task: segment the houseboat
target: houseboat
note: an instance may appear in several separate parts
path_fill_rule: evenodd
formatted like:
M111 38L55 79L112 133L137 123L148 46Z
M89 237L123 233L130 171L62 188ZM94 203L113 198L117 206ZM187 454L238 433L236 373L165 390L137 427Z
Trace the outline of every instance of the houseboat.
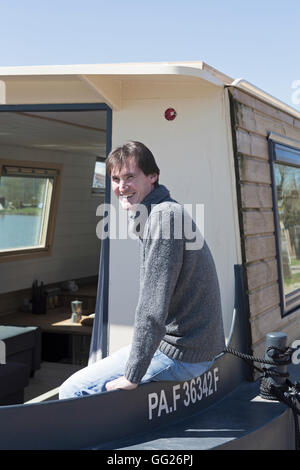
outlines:
M296 344L300 332L300 112L243 79L234 79L203 62L149 63L14 67L0 67L0 334L2 363L0 367L0 449L204 449L293 448L295 433L291 410L282 403L261 398L253 372L241 359L225 352L218 357L211 370L201 379L183 383L148 383L130 392L122 390L68 400L57 400L57 386L76 370L130 343L138 294L138 242L124 235L125 222L105 171L105 160L111 148L130 140L141 141L151 149L160 167L160 181L168 187L173 198L186 205L196 217L215 260L220 285L226 345L256 357L265 357L266 334L273 332L286 338L286 345ZM111 223L114 217L114 236L104 236L104 219ZM48 389L39 389L42 377L48 377ZM292 374L300 376L295 365L291 363ZM113 208L107 217L105 203Z

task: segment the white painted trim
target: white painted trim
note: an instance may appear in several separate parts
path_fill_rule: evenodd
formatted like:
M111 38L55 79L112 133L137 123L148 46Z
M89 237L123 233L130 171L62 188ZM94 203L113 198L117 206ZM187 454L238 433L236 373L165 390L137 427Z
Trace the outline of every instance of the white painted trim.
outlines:
M104 98L105 102L107 102L113 109L117 110L121 109L121 81L117 79L112 80L111 78L107 78L100 75L93 76L87 75L78 75L79 79L81 80L91 88L99 94L100 98Z
M289 138L278 134L273 132L271 132L268 137L268 139L280 144L286 145L287 146L296 148L300 150L300 141Z
M139 75L143 76L150 75L173 75L188 76L202 79L216 86L222 87L224 83L211 73L204 69L190 66L167 64L159 64L141 63L125 64L97 64L75 65L62 65L40 66L27 66L5 67L0 67L0 76L8 76L12 77L17 76L28 76L67 75L114 75L119 77L131 75Z
M6 364L6 345L4 341L2 340L0 340L0 364Z
M267 102L283 111L293 115L298 119L300 119L300 111L287 104L261 89L246 80L242 78L238 78L231 83L231 86L243 89L253 94Z
M2 105L6 104L6 83L4 81L0 80L0 104Z
M59 388L61 387L57 387L44 393L41 395L25 402L25 404L38 403L46 401L51 400L57 399L59 392Z

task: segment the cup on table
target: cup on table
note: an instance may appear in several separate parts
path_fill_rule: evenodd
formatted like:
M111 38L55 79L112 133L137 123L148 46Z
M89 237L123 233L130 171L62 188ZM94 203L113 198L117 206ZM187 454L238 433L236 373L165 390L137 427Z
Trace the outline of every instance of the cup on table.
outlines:
M82 301L81 301L76 300L71 302L72 314L72 321L74 322L78 322L81 320L82 314Z

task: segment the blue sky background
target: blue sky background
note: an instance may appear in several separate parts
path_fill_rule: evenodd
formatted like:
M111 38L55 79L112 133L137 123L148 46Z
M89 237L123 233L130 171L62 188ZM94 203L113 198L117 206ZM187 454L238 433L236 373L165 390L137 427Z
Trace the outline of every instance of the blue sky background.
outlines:
M300 0L253 0L247 3L237 0L106 0L0 0L0 66L136 62L202 60L236 79L242 77L287 103L300 110L300 93L295 103L295 91L291 84L298 79L300 87Z

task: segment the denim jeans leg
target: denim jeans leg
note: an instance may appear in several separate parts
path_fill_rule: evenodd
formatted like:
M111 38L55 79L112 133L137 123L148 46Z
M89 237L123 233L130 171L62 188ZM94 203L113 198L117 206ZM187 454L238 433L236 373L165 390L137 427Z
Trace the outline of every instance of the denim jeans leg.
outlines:
M207 362L195 363L188 363L180 361L170 358L163 353L157 350L150 364L146 373L142 379L141 383L145 383L151 381L182 381L189 380L193 378L201 375L211 367L214 361Z
M87 395L104 392L106 383L119 377L124 375L125 367L130 353L131 345L121 348L121 349L101 360L80 370L67 379L61 386L59 392L59 398L63 399Z
M74 374L64 382L60 388L59 397L61 399L76 397L104 392L106 383L119 377L124 375L126 364L130 354L131 344L119 350L106 358L84 368ZM213 362L191 363L187 363L170 358L157 349L154 355L147 370L140 383L144 383L152 381L185 381L201 375L212 366Z

